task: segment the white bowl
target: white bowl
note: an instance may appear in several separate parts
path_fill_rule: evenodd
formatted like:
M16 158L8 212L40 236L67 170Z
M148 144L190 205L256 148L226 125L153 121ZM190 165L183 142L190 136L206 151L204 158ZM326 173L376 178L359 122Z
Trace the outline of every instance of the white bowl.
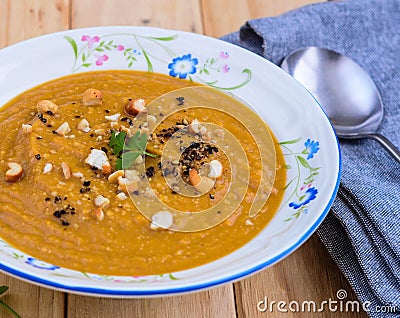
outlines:
M282 204L273 219L259 235L240 249L214 262L188 270L169 274L138 277L105 276L75 271L45 263L17 250L0 239L0 270L15 277L43 286L68 292L106 297L146 297L184 293L198 290L237 280L271 265L283 259L305 242L321 223L328 212L338 188L340 173L340 152L337 139L329 121L319 105L309 92L279 68L261 57L243 49L222 41L196 34L177 31L144 27L118 27L80 29L51 34L28 40L0 50L0 106L4 104L19 93L46 81L76 72L112 69L130 69L151 71L183 77L231 92L251 105L269 125L280 142L285 155L288 183ZM192 62L195 68L192 74L171 72L173 63L179 62L180 58Z

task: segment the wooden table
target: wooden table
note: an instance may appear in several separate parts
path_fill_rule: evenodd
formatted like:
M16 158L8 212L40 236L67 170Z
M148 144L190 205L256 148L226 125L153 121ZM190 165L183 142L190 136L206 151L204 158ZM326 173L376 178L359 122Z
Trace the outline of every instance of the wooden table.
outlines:
M266 296L271 301L296 301L313 300L318 303L329 298L336 299L336 290L345 289L349 295L347 299L356 299L350 287L315 235L299 249L278 264L244 280L210 290L187 295L164 298L120 300L79 296L46 289L0 274L0 285L10 285L10 292L2 299L24 317L108 317L218 317L312 317L366 317L365 313L332 313L327 310L319 314L301 313L257 312L257 303ZM104 25L143 25L195 32L217 37L236 30L248 19L276 15L289 10L319 0L135 0L0 0L0 48L39 35L74 28ZM0 317L12 317L5 311L0 308Z

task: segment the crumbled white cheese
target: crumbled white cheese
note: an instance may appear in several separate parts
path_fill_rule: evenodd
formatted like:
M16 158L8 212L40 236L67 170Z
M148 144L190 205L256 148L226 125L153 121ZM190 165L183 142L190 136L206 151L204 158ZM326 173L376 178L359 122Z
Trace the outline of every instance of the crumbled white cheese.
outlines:
M158 212L152 216L152 221L150 225L150 228L154 230L160 228L162 228L167 229L171 227L173 223L173 216L170 212L166 211L161 211L159 212Z
M217 160L212 160L209 164L209 165L210 170L208 176L210 178L217 178L221 176L222 174L222 167L223 169L221 162Z
M94 204L99 207L103 208L109 205L110 204L110 200L107 198L101 195L98 195L94 200Z
M43 172L41 173L45 174L49 174L53 169L53 165L50 163L46 163L43 169Z
M64 136L66 136L71 130L69 125L68 122L65 122L61 125L60 125L58 129L54 131L58 134Z
M90 131L90 126L88 121L84 118L78 123L77 128L77 129L82 131L86 133Z
M121 115L120 113L117 113L112 115L106 116L105 115L105 119L113 122L118 121L118 120Z
M32 125L28 124L22 124L21 128L22 128L23 133L28 134L32 132Z
M124 192L121 192L117 194L116 197L117 199L122 201L127 199L128 198Z
M92 149L90 155L85 159L85 163L91 165L89 166L95 167L100 170L103 170L103 166L108 166L110 165L108 159L108 158L105 152L101 150L96 149Z

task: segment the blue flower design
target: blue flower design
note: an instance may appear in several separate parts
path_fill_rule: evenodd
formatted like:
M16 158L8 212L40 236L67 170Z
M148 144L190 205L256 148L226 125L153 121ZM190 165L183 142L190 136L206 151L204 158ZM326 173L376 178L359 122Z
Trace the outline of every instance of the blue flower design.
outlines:
M26 263L33 266L34 267L41 269L50 270L55 270L61 267L53 265L52 265L48 263L41 261L31 257L29 257L28 259L27 257Z
M319 148L319 142L317 142L313 140L307 139L307 140L304 144L304 145L306 148L303 152L304 154L308 154L307 159L308 160L312 158L313 158L314 154L315 154L318 152Z
M170 70L169 75L175 77L179 76L179 78L184 79L189 75L187 74L193 74L197 71L196 66L198 63L198 59L196 58L192 58L191 54L187 54L180 57L175 57L172 61L168 66Z
M292 208L297 209L307 204L311 201L315 199L318 192L318 190L314 187L307 189L304 195L299 198L299 202L291 202L289 205L289 207L294 207Z

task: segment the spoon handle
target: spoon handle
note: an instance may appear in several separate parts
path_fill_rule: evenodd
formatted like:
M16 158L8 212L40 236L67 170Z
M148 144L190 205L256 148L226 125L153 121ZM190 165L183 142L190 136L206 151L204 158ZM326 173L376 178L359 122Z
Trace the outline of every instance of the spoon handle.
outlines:
M383 146L390 154L395 159L400 163L400 152L396 147L396 146L391 143L387 138L380 134L376 133L372 133L370 134L366 134L362 136L365 137L370 138L375 140Z

